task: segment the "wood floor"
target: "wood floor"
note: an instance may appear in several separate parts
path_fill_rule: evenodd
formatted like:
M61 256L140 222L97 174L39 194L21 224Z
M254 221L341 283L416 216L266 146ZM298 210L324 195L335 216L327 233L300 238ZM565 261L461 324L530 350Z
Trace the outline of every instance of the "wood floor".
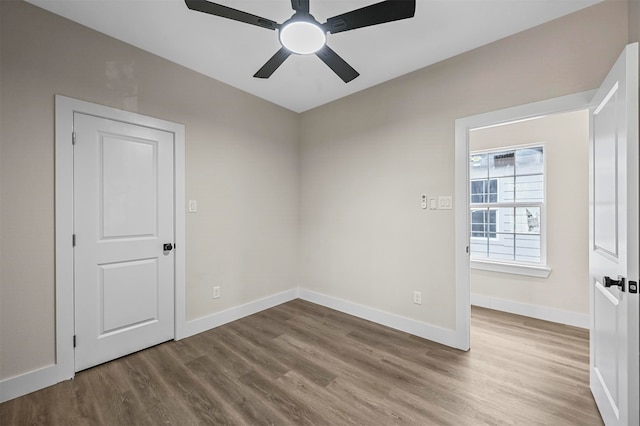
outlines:
M79 373L76 378L0 405L0 425L181 425L198 424L229 425L292 424L329 425L388 425L401 424L424 425L602 425L588 386L588 331L479 308L472 309L472 349L468 353L456 350L300 300L296 300L224 326L177 342L169 342Z

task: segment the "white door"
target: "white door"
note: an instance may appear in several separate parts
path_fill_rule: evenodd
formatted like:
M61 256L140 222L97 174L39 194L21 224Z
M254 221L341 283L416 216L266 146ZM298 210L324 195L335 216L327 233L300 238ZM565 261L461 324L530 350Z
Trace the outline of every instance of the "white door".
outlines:
M74 254L75 336L75 372L174 338L174 251L163 245L174 243L174 167L173 156L174 142L172 133L75 112L74 117L74 223L75 245Z
M639 224L639 182L638 97L638 43L626 47L594 98L591 126L590 165L590 288L591 296L590 355L590 382L592 393L606 425L639 425L639 320L637 284L640 277Z

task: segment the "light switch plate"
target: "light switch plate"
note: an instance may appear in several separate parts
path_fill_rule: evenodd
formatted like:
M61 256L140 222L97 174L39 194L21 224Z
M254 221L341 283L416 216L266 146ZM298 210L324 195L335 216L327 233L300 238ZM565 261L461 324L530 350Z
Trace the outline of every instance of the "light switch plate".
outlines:
M189 200L188 203L188 211L189 213L193 213L197 212L197 200Z
M443 210L453 209L452 202L452 196L439 196L438 199L438 209Z

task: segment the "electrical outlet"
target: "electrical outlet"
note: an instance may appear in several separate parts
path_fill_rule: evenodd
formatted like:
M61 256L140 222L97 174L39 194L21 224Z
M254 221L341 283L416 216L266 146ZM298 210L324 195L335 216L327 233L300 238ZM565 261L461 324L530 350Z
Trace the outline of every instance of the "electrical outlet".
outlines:
M213 293L212 298L219 298L220 296L220 286L216 286L214 287L213 288Z
M413 303L421 305L422 303L422 293L419 291L414 291L413 296Z

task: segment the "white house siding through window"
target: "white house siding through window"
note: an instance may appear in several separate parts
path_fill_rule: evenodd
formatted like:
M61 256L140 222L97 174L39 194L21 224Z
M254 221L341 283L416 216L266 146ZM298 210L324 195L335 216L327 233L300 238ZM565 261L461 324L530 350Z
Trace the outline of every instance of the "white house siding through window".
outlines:
M543 220L545 195L544 170L544 149L542 145L470 153L470 184L471 260L482 261L534 264L545 264L544 251Z

